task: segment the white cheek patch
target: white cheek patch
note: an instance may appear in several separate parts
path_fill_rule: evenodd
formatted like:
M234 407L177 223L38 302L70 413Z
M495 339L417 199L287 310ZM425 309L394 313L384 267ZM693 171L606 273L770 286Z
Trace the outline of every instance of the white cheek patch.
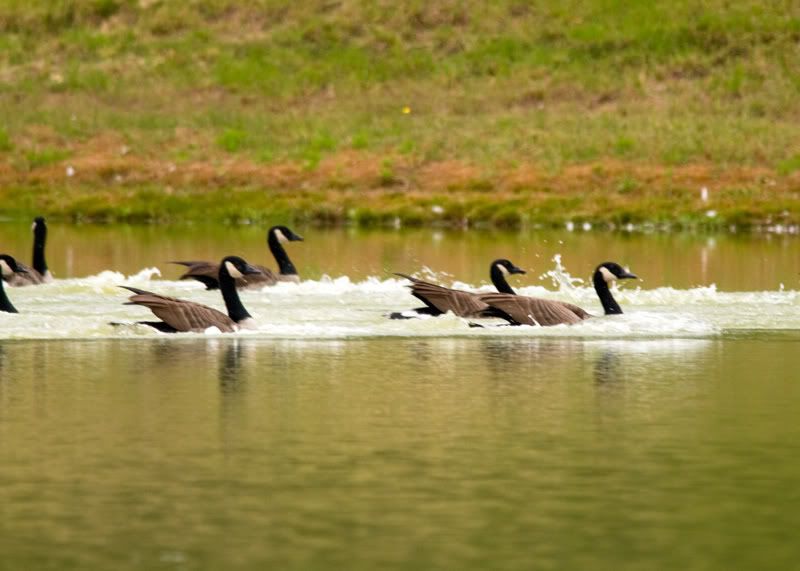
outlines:
M8 264L5 260L0 260L0 275L10 275L14 273Z
M275 235L280 243L288 243L289 240L287 238L284 234L280 229L277 229L274 231Z
M501 264L496 264L496 267L500 270L503 275L508 276L510 273L508 269L504 266Z
M243 274L229 261L225 261L225 266L227 270L231 277L235 279L242 278Z
M33 222L31 227L31 231L35 231L36 227L36 222Z
M615 277L606 267L601 267L600 270L601 274L606 282L610 282L616 279L616 275Z

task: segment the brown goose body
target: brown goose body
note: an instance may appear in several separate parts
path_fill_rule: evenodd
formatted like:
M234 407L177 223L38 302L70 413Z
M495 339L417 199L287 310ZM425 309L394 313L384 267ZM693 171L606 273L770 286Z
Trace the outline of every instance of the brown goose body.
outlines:
M20 262L16 262L21 271L16 272L12 275L4 277L5 280L8 285L14 287L18 287L34 285L39 285L50 282L54 279L48 271L44 276L36 270Z
M449 312L460 317L476 318L481 317L491 317L482 314L491 308L481 300L481 294L460 290L448 288L414 278L397 272L397 276L404 277L413 283L410 287L412 295L418 298L431 310L431 314L437 315Z
M160 331L169 333L180 332L202 332L214 326L224 333L233 332L250 325L253 319L242 304L235 286L235 279L248 275L256 274L260 271L238 256L227 256L219 265L218 279L222 296L227 310L227 315L213 308L194 302L166 296L127 286L120 286L134 293L125 305L139 305L149 308L161 321L142 321L137 323L152 327Z
M593 316L578 306L566 302L523 296L490 293L481 296L481 300L499 315L513 325L527 325L550 326L562 324L575 324ZM593 275L593 285L606 315L622 314L622 310L614 299L608 285L617 279L634 279L638 277L614 262L604 262L598 266Z
M279 267L279 271L275 272L267 267L259 265L253 266L259 270L257 273L245 275L235 280L237 289L254 289L269 286L273 286L280 282L298 283L300 279L296 269L288 256L282 244L292 241L303 241L303 238L284 226L276 226L269 229L267 233L267 244ZM210 290L219 288L218 276L220 264L207 261L173 261L173 263L185 266L187 270L179 279L193 279L201 282Z
M233 332L239 329L238 324L227 315L213 308L198 303L167 296L127 286L120 286L134 293L124 305L140 305L148 308L171 329L177 332L202 332L211 327L216 327L222 332ZM144 324L151 325L150 321Z
M404 319L422 315L429 315L438 316L449 312L460 317L471 318L480 318L497 317L496 312L481 299L484 294L448 288L409 276L405 274L395 274L411 281L410 287L412 295L424 303L426 307L414 309L409 312L397 312L389 315L394 319ZM506 276L513 274L524 274L525 272L506 259L493 260L490 266L490 275L492 282L499 292L514 295L514 291L506 280Z
M578 306L560 301L498 293L488 293L481 295L481 301L494 310L496 315L501 316L514 325L530 325L549 326L563 324L574 324L592 316Z

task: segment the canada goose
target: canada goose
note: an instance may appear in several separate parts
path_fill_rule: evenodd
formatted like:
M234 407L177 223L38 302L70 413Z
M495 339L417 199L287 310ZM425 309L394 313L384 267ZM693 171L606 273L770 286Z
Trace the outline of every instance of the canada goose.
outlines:
M282 244L292 241L303 241L302 237L296 234L285 226L273 226L267 233L267 244L279 267L279 273L275 274L272 270L260 265L255 266L259 271L255 274L236 279L236 288L257 288L274 285L280 281L293 282L299 282L297 271L288 256ZM216 289L220 286L217 279L220 264L204 261L176 261L171 263L179 264L187 267L188 271L178 279L194 279L205 284L207 290Z
M141 305L150 309L162 321L141 321L136 323L150 326L160 331L169 333L180 332L202 332L211 327L216 327L222 332L232 332L252 326L252 317L243 306L236 289L235 280L247 275L255 275L261 271L250 265L240 257L229 256L220 261L218 275L219 287L227 309L227 315L215 309L198 303L165 296L127 286L120 286L134 293L125 305Z
M43 217L36 217L33 222L32 229L34 236L32 261L33 267L29 267L19 262L16 263L20 267L21 271L15 272L8 276L3 277L10 285L17 287L31 285L37 285L50 282L54 279L47 266L45 258L45 247L47 235L47 226Z
M6 277L7 276L23 272L23 270L13 257L4 253L0 257L0 273L4 279L0 279L0 311L11 313L19 313L8 298L4 290L3 282Z
M397 275L412 281L411 290L412 294L424 303L425 307L418 308L403 312L396 312L389 315L390 319L408 319L425 315L437 316L449 312L461 317L490 317L494 316L487 304L482 301L483 294L448 288L417 279L407 275L398 273ZM510 295L515 295L514 291L507 282L506 276L512 274L525 274L525 271L517 267L507 259L499 259L492 262L490 266L490 274L491 280L499 292Z
M501 317L513 325L533 325L548 326L562 324L574 324L592 316L576 305L563 302L523 296L515 296L501 293L495 294L483 294L480 299L494 310L496 316ZM614 299L609 288L609 283L617 279L636 279L637 276L627 271L618 264L611 262L605 262L597 267L593 276L594 287L603 307L605 314L621 314L622 310Z

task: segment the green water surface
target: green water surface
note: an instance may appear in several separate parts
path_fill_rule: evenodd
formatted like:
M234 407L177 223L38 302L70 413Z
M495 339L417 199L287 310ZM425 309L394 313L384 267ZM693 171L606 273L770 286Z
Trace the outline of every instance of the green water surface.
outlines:
M697 338L620 339L487 337L300 339L249 339L245 337L72 340L0 340L0 571L144 569L208 570L267 569L281 570L794 569L800 558L800 329L749 332L745 329ZM572 274L586 277L595 263L610 258L628 264L651 284L683 288L714 283L730 291L797 289L798 239L791 237L537 233L367 232L302 229L307 241L290 247L299 270L307 277L350 275L355 279L430 266L476 284L485 279L489 258L507 256L530 268L532 284L560 253ZM162 261L237 252L268 263L261 229L63 227L54 224L48 246L52 268L61 277L87 276L109 268L129 273L157 264L170 279L179 274ZM20 225L0 225L0 240L26 260L31 238Z

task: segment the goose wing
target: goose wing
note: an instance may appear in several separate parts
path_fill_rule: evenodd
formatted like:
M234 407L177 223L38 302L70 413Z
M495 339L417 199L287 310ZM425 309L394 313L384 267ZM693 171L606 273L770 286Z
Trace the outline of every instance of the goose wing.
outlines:
M459 317L481 317L482 313L489 309L488 305L481 300L478 294L470 292L448 288L434 284L402 274L396 274L410 280L412 284L410 288L413 295L419 299L429 307L441 313L451 312Z
M572 312L576 315L582 320L592 317L588 312L576 305L566 302L559 301L555 301L555 303L559 303L567 309Z
M9 275L4 275L3 278L10 286L17 287L32 285L37 285L45 283L43 276L35 269L20 262L16 262L20 271Z
M561 324L573 324L582 321L588 314L579 307L562 302L530 297L499 293L490 293L480 295L481 300L495 310L511 323L518 324L549 326Z
M275 274L272 270L262 265L255 265L254 267L260 270L261 273L257 274L249 274L235 280L237 289L254 288L259 288L265 286L270 286L274 285L280 280L279 275Z
M219 272L219 264L206 261L173 261L172 263L187 267L187 271L178 278L181 280L190 279L194 279L202 283L210 290L219 288L218 276Z
M186 266L189 269L178 279L194 279L201 282L210 290L219 288L218 273L219 275L219 264L205 261L175 261L170 263ZM237 289L253 288L257 288L270 285L274 285L279 281L279 277L270 269L260 265L255 267L262 271L260 274L251 274L235 279Z
M223 332L231 332L236 330L236 323L227 315L213 308L197 303L161 295L127 286L120 286L134 293L125 305L140 305L148 308L164 322L177 331L185 332L192 331L199 332L211 327L216 327Z

